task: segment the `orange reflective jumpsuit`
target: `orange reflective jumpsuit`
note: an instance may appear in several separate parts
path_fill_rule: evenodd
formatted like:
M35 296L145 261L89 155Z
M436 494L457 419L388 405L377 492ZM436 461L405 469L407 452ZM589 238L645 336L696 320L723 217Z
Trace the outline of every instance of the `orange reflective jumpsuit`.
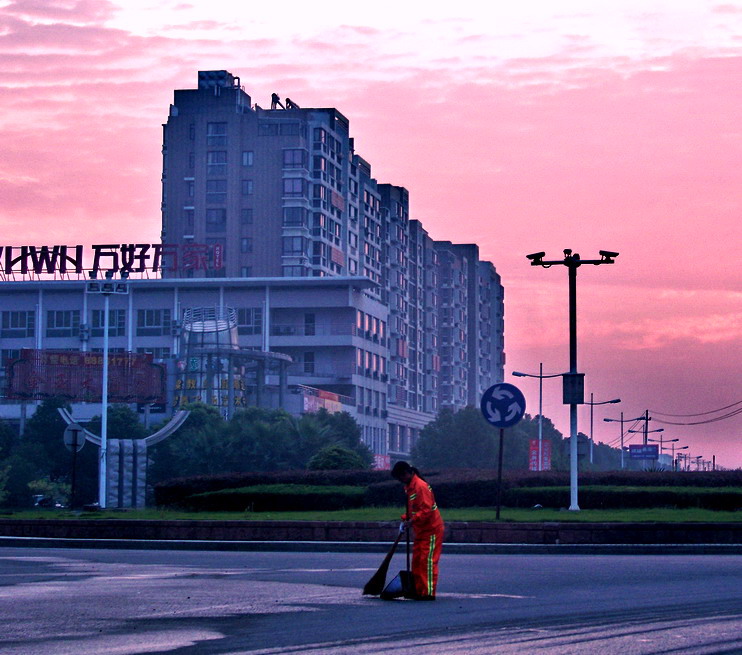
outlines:
M412 557L412 572L415 582L417 596L428 597L435 597L438 574L438 566L443 542L444 524L439 511L430 485L414 473L410 483L404 487L408 500L407 504L409 517L405 514L402 518L406 520L409 518L414 531L414 539Z

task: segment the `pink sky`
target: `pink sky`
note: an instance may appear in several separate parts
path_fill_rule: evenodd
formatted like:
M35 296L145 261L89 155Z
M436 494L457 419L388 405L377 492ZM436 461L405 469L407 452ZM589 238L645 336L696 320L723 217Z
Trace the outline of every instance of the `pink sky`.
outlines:
M511 370L562 372L568 368L566 269L530 268L524 254L544 250L554 260L568 247L591 259L602 249L621 252L615 266L583 267L578 272L579 365L596 400L622 397L622 404L595 408L595 439L610 442L618 436L618 426L603 424L602 417L637 416L647 409L672 415L706 412L742 400L742 275L740 269L742 186L742 5L728 2L627 0L623 3L577 0L557 4L532 0L517 7L487 8L468 0L441 8L383 0L370 7L340 2L300 3L279 13L271 3L234 7L228 0L151 2L144 0L0 0L0 134L0 216L8 244L157 242L160 229L161 127L175 88L193 88L198 69L226 69L237 75L254 101L266 106L273 91L304 106L335 106L349 117L358 152L372 163L375 178L410 189L412 216L422 221L434 238L479 243L482 257L494 261L506 287L506 380L520 385L535 413L539 381L511 378ZM725 467L742 467L742 415L703 426L665 426L665 435ZM557 381L545 381L544 411L566 435L568 416ZM588 431L589 410L582 408L580 430Z

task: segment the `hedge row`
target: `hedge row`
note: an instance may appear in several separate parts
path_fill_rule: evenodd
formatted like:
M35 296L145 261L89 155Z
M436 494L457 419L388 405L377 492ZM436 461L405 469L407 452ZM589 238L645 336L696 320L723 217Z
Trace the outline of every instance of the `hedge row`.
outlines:
M256 485L237 489L232 489L196 494L184 500L181 506L196 511L252 511L256 512L273 511L329 511L363 507L365 488L354 486L266 485Z
M270 484L285 484L318 486L351 486L366 489L365 504L369 506L399 506L405 502L400 484L391 479L388 471L283 471L270 473L242 473L174 479L155 486L155 502L157 506L183 507L185 500L198 494ZM588 472L580 474L580 503L582 507L585 489L592 488L626 487L659 488L668 490L679 488L717 489L734 494L730 489L742 487L742 471L683 472L618 471L614 472ZM498 484L496 470L464 470L424 471L423 475L431 484L441 507L493 506L496 502ZM569 486L569 474L565 472L511 472L503 474L503 504L508 504L509 491L519 489L523 495L529 489L538 489L542 497L546 488L564 488ZM568 505L568 501L554 504L558 506ZM531 504L545 504L539 500Z
M615 486L584 486L579 488L579 504L581 509L623 509L664 507L669 508L698 508L721 511L737 511L742 509L742 489L738 488L723 489L715 488L685 487L672 488L664 487L651 487L639 488ZM570 487L557 487L525 488L510 489L503 493L503 505L510 507L532 507L537 504L552 508L568 507L570 503Z
M374 483L389 480L389 471L309 471L289 470L291 471L269 472L237 473L179 478L156 484L154 488L154 498L156 506L182 506L184 499L201 493L269 484L287 484L317 486L354 486L365 487Z

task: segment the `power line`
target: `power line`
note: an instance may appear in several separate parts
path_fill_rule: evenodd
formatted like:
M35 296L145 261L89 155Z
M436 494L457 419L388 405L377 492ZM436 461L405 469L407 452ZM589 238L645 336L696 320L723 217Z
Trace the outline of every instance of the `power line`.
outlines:
M675 414L659 412L655 410L649 410L651 414L655 415L656 414L664 416L673 417L681 417L685 418L692 417L703 416L716 413L730 408L738 405L742 404L742 399L729 405L710 411L692 414Z
M660 423L664 424L685 426L686 425L699 425L713 423L733 417L742 413L742 406L724 415L699 421L683 422L678 422L656 419Z

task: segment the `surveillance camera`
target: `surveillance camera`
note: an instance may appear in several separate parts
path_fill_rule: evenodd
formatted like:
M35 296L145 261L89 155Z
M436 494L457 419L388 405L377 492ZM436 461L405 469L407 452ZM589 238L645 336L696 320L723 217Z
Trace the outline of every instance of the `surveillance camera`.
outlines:
M572 249L564 249L563 252L565 256L570 256L572 253Z
M612 259L618 256L619 254L618 252L614 252L602 250L600 250L599 253L601 256L610 259Z
M526 254L527 259L531 260L533 262L540 260L545 256L545 252L538 252L540 253L535 253L527 255Z

